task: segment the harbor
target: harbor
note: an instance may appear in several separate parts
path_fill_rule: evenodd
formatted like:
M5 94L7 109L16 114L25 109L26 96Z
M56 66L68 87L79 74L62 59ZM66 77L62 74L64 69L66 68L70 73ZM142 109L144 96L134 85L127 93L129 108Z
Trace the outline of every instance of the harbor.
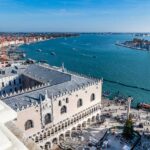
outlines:
M140 72L138 68L134 68L133 61L130 61L130 63L126 63L128 59L134 59L134 62L137 63L141 70L144 66L144 63L141 69L139 62L138 64L139 59L133 57L133 58L128 57L124 58L122 54L123 50L122 51L123 46L119 47L115 45L111 45L110 51L118 51L119 59L122 65L128 66L129 67L124 67L119 70L111 69L114 68L118 69L121 66L118 64L111 63L111 60L118 62L114 56L110 59L108 55L104 55L107 53L107 50L104 51L102 45L97 45L93 43L92 38L102 39L110 36L115 38L114 41L115 41L117 37L128 38L133 38L131 34L102 34L91 34L82 34L68 38L64 37L51 40L48 40L40 42L35 42L31 44L25 44L18 46L11 46L7 47L7 55L9 59L6 64L7 66L14 60L24 60L29 58L38 61L36 62L47 63L58 66L63 62L70 70L91 76L96 77L103 77L104 84L103 89L112 95L112 96L119 91L121 95L126 96L131 95L134 97L134 101L133 106L136 107L139 103L144 102L149 105L149 91L150 93L149 80L147 83L146 79L148 79L148 74L144 73L146 71ZM94 72L89 69L83 66L89 65L91 68L95 64L97 67L96 71L94 68ZM94 49L96 49L96 52L92 52L93 50L85 52L91 44ZM100 69L106 62L104 58L103 60L103 55L108 59L107 63L106 68ZM145 58L146 53L140 54L140 51L138 54L140 58ZM129 50L124 49L128 53L135 53ZM114 42L112 41L105 45L106 49L109 44ZM129 74L124 75L124 72L129 72ZM144 75L146 75L146 78L140 78ZM78 65L78 61L81 61L82 63ZM117 70L118 71L117 76L115 75ZM121 74L121 80L118 78ZM137 72L140 76L136 76ZM86 49L83 52L82 48ZM86 39L87 36L90 40ZM65 55L68 56L67 60ZM87 63L84 62L88 59ZM82 40L84 40L83 46ZM131 82L131 80L134 76L134 78ZM148 60L142 60L145 61L150 61ZM80 45L79 39L81 43ZM73 64L74 68L71 64ZM130 76L132 76L131 78L130 80ZM71 61L74 60L74 62ZM121 48L121 53L120 51ZM111 100L111 95L110 98Z
M103 77L104 81L103 87L104 91L108 91L111 93L115 93L119 91L122 95L126 96L130 95L134 97L134 103L132 104L136 107L138 103L142 102L149 103L150 99L149 94L150 84L149 79L150 71L148 65L150 63L149 54L145 51L134 51L129 48L122 47L114 45L115 41L126 41L134 38L132 34L98 34L81 34L77 37L67 38L60 38L53 40L47 41L40 43L35 43L31 45L23 45L18 48L25 52L27 57L35 60L45 62L51 64L55 66L60 66L64 61L65 66L71 70L83 74L99 78L99 77ZM54 51L54 55L50 53Z

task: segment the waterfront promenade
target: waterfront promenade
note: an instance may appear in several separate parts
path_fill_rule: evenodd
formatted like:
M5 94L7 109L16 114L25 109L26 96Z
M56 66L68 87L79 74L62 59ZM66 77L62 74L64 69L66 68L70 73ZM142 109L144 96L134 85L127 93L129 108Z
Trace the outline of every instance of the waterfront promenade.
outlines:
M60 147L67 148L67 147L76 150L81 150L85 149L90 150L95 150L97 149L93 146L88 146L92 143L93 145L97 143L104 135L106 131L110 128L118 126L122 126L123 127L126 120L127 116L126 104L117 103L103 98L102 103L102 112L101 119L104 120L102 123L96 122L96 121L90 124L89 127L80 131L75 131L75 132L74 136L66 138L65 141L62 142ZM138 150L147 150L150 146L150 112L142 110L139 110L131 108L130 114L131 113L133 117L134 126L134 130L139 132L141 136L141 142L137 145L135 149ZM115 140L110 142L111 145L114 144L119 148L114 150L120 150L120 147L124 147L124 143L120 144L120 143L115 137ZM112 146L108 148L112 150L113 150L113 146Z

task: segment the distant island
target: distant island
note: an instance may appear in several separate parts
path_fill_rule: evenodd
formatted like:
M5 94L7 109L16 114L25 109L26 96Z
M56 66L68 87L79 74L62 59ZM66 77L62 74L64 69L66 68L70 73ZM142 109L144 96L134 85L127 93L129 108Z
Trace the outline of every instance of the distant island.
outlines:
M150 37L150 33L136 33L135 36L140 37Z
M150 51L150 41L142 39L135 38L131 41L120 42L116 42L116 45L125 47L134 49L141 50Z

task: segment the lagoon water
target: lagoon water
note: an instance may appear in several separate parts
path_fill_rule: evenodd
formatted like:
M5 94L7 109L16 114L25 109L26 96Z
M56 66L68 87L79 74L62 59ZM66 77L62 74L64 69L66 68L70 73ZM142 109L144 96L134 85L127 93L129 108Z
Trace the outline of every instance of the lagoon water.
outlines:
M116 41L122 41L131 40L134 36L127 34L106 35L94 34L82 34L78 37L66 38L61 38L32 44L28 45L23 45L19 48L26 52L28 58L39 60L47 60L49 64L56 66L61 66L62 62L64 62L66 68L69 70L88 75L101 78L102 77L107 80L115 81L120 82L124 84L135 86L147 89L150 89L150 52L137 50L121 47L115 45ZM134 106L139 102L145 102L150 103L150 92L135 88L128 87L117 84L104 81L103 88L104 91L116 92L119 91L123 95L127 96L129 95L134 98L133 104ZM51 55L51 52L55 52L57 55ZM42 52L37 52L38 48L42 50Z

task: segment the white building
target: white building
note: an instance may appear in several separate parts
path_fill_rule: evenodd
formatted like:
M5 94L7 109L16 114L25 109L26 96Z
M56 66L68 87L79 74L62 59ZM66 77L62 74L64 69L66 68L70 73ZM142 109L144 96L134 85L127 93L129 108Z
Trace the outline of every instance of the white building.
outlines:
M14 122L18 128L22 130L25 133L26 137L31 139L41 147L41 149L47 150L52 148L53 144L59 144L66 136L70 136L74 130L79 130L86 127L97 119L99 119L100 113L101 104L102 82L101 80L94 79L74 74L67 71L63 68L54 68L47 65L34 64L28 66L23 65L16 67L11 67L6 69L5 75L1 74L1 84L2 86L4 82L4 86L5 87L1 86L1 91L6 90L1 97L2 102L3 101L13 109L17 112L17 118ZM12 85L15 92L10 94L12 87ZM14 82L15 79L16 84L9 84L9 82ZM14 88L17 87L17 90Z

